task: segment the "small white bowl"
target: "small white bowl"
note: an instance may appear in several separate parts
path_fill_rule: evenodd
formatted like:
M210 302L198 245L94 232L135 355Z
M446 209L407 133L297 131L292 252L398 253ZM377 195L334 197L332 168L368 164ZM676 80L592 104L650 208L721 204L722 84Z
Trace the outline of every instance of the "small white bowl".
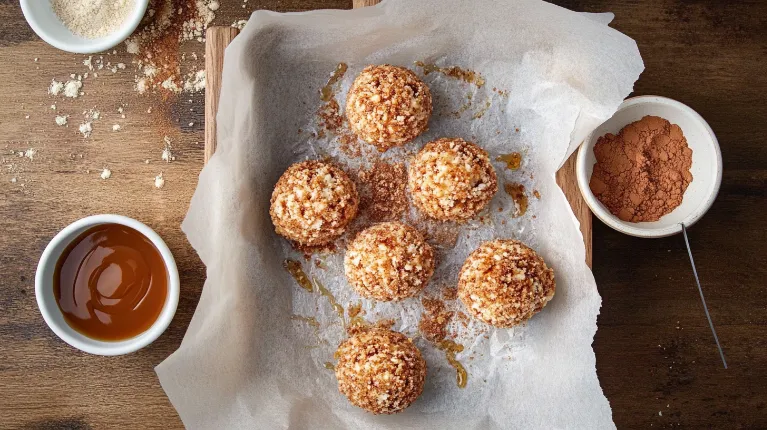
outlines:
M594 214L603 222L614 229L633 236L652 238L669 236L681 232L681 223L688 227L692 225L705 214L715 200L720 187L722 175L722 159L718 141L711 128L701 116L689 107L675 100L658 96L639 96L625 100L611 118L601 125L585 139L578 153L576 170L579 188L586 202ZM636 223L623 221L611 213L594 195L590 190L589 183L596 160L593 150L598 138L608 133L616 134L625 126L648 115L658 116L680 126L692 152L692 161L691 172L693 179L684 194L682 203L670 213L653 222L644 222Z
M134 8L130 13L121 27L109 35L95 39L89 39L78 35L69 30L53 11L50 1L46 0L21 0L20 4L25 18L35 33L47 43L59 49L73 53L88 54L106 51L113 48L125 40L133 33L140 23L149 4L149 0L134 0Z
M38 306L46 323L57 336L70 345L87 353L106 356L121 355L136 351L148 345L159 337L169 325L174 316L178 304L180 289L179 275L175 261L168 247L158 234L141 222L124 216L108 215L96 215L81 219L66 227L54 237L45 249L38 264L35 281L35 292ZM144 332L132 338L120 341L103 341L90 338L78 332L68 325L55 299L53 282L56 265L62 253L80 234L93 227L101 224L120 224L136 230L149 239L159 251L164 261L168 276L168 290L165 303L156 321Z

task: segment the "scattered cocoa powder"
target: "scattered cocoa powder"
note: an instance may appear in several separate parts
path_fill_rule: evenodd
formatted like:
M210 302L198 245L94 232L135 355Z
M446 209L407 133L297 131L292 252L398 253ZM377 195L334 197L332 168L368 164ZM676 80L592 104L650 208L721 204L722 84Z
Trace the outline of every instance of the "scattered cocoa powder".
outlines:
M419 330L426 340L433 342L438 342L444 340L447 335L447 326L453 316L453 312L445 310L445 304L441 300L434 298L423 297L421 301L424 307L424 311L421 316L419 324Z
M468 324L470 320L470 318L466 313L462 312L458 312L456 315L457 320L464 328L468 327Z
M407 171L404 163L390 163L383 161L378 161L369 169L360 171L358 177L362 185L361 190L362 208L373 221L390 221L400 219L408 206L406 191L407 177Z
M690 172L692 160L692 152L679 126L657 116L646 116L640 120L625 126L618 135L608 134L599 138L594 148L594 152L597 160L589 184L592 192L612 213L624 221L639 222L647 222L656 221L680 205L685 191L693 178Z
M321 105L318 111L319 125L327 131L335 131L342 126L343 121L343 117L340 113L340 106L334 97Z
M358 158L362 156L362 146L358 138L351 131L343 129L338 135L339 147L344 154L352 158Z
M157 90L166 97L172 94L177 94L184 90L194 92L204 88L204 71L193 70L186 78L182 72L181 61L183 57L180 43L191 40L204 41L205 30L215 17L214 10L218 10L218 2L211 0L150 0L146 13L139 27L125 43L128 53L133 54L139 73L135 78L135 90L142 94L150 90Z
M317 254L326 253L334 253L338 250L335 242L331 242L327 244L319 245L305 245L294 241L290 241L292 248L296 251L302 253L304 257L307 261L311 259L313 255Z
M407 214L405 222L414 227L421 232L429 243L433 246L444 249L452 249L457 243L461 230L461 225L454 222L443 222L435 220L423 215L417 211L412 211Z
M442 296L444 300L455 300L458 296L458 292L457 287L445 287L442 292Z

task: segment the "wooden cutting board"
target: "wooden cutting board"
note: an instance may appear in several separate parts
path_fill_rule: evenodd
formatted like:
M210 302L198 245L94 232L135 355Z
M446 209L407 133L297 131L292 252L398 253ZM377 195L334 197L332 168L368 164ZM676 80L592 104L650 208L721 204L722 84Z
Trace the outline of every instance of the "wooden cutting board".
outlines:
M206 80L205 131L205 163L212 156L216 148L216 126L215 119L219 100L225 48L239 32L237 29L229 27L210 27L207 31L206 40ZM576 156L575 152L557 173L557 182L567 198L576 217L579 221L585 244L586 252L586 262L591 268L592 260L592 215L581 194L577 185L575 165ZM353 0L354 8L376 5L380 0Z

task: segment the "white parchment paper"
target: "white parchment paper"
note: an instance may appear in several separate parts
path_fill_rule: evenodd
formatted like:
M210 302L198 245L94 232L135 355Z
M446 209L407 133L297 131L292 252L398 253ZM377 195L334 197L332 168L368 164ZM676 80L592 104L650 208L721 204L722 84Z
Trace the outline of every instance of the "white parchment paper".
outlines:
M601 300L585 258L584 246L575 218L554 178L555 172L587 133L611 116L644 68L634 41L607 26L610 16L579 14L540 1L386 0L380 6L351 11L319 11L291 14L258 11L227 50L218 123L218 150L201 174L183 229L207 268L207 280L197 309L179 350L157 367L160 382L188 428L265 429L439 428L490 429L613 428L610 408L597 380L592 342ZM337 88L337 97L342 107L346 90L358 72L368 64L392 63L412 68L431 86L436 110L427 133L402 149L388 152L383 157L399 162L434 138L455 136L476 142L494 157L512 152L523 153L522 169L512 171L495 161L501 189L482 218L462 226L455 246L436 245L440 262L426 294L438 295L440 286L455 284L462 261L482 241L497 237L520 239L538 251L555 271L557 290L554 300L526 325L509 330L495 330L476 322L451 329L467 350L457 356L470 373L466 388L458 388L444 353L417 336L421 306L417 298L394 304L375 304L359 299L343 276L343 248L303 261L306 273L326 286L343 308L362 301L368 319L394 317L394 328L414 337L428 364L425 393L405 412L391 416L372 416L352 406L338 392L333 372L324 368L344 334L342 321L325 296L300 289L282 266L284 258L301 258L273 229L269 216L269 198L275 182L293 161L329 156L349 168L369 166L376 152L357 158L345 155L332 132L318 138L319 90L340 61L350 66ZM437 73L424 74L413 62L460 67L480 72L486 83L480 87ZM525 184L531 206L522 217L512 217L516 206L502 189L505 183ZM294 317L316 317L319 328Z

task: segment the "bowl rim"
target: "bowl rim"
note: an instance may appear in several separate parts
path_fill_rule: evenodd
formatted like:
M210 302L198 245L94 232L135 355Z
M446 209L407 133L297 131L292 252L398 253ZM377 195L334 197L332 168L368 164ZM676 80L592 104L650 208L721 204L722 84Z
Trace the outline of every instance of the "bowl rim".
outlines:
M41 255L35 275L35 292L37 305L48 327L61 339L68 344L80 350L91 354L109 356L128 354L136 351L152 343L166 330L173 318L177 309L180 293L180 284L179 275L175 260L170 250L161 237L148 226L134 219L120 215L108 214L90 216L77 220L63 229L52 238ZM63 317L54 297L53 290L45 277L45 272L57 263L60 253L56 253L56 248L63 244L68 245L85 229L104 224L118 224L135 229L151 241L161 254L168 274L168 290L165 303L159 316L147 330L131 338L118 341L105 341L91 338L78 332L71 327L62 327L60 322L55 319L53 314L49 313L49 309L54 309ZM88 339L88 342L81 341L73 332Z
M123 25L116 31L103 37L96 39L88 39L78 35L70 31L71 35L82 38L90 43L76 44L69 43L58 38L44 26L40 24L30 4L40 0L20 0L21 9L27 22L35 33L48 44L61 50L77 54L92 54L106 51L114 48L131 36L140 24L145 14L149 4L149 0L134 0L136 7L128 17Z
M595 143L596 128L583 141L578 151L576 165L576 175L579 188L584 199L594 215L604 223L615 230L632 236L644 238L659 238L673 235L682 232L681 223L658 229L648 229L639 226L642 224L627 225L606 209L593 194L590 189L586 163L588 152L592 150ZM643 95L625 99L617 109L616 113L632 106L644 103L660 103L669 105L684 111L701 124L709 135L713 147L716 169L714 181L714 185L696 210L683 221L686 227L692 226L705 214L715 201L721 185L722 175L722 159L721 150L716 136L710 126L701 115L685 104L667 97L652 95Z

